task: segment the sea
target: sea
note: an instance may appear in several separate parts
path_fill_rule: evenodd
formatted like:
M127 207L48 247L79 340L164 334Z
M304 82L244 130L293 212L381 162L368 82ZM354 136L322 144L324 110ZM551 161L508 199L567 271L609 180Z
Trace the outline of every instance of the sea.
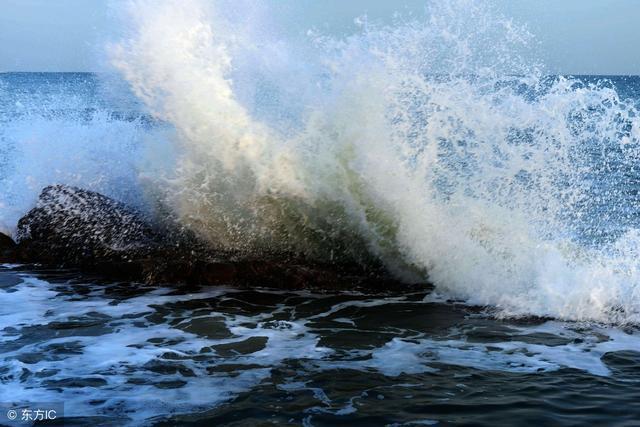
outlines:
M408 285L406 291L379 289L356 292L345 282L341 292L129 283L41 265L0 264L0 423L9 423L4 410L63 404L64 425L301 425L306 426L523 425L640 425L640 76L559 74L547 71L544 62L530 57L536 37L481 2L461 0L432 5L425 18L401 19L381 26L358 18L358 31L344 37L314 31L293 35L276 31L262 13L245 13L202 0L129 3L121 28L103 47L110 68L100 72L0 72L0 231L15 236L17 220L33 207L43 186L60 183L98 191L152 216L169 218L215 247L250 253L294 252L316 260L382 264Z

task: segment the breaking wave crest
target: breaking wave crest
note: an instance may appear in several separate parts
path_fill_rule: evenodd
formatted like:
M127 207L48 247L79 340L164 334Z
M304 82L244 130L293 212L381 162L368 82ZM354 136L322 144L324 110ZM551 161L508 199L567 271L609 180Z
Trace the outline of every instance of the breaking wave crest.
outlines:
M216 246L248 252L292 252L320 260L348 259L363 263L382 262L407 281L429 279L440 292L475 304L492 305L501 316L536 315L567 319L627 323L640 321L640 248L637 163L640 128L637 106L611 80L547 75L543 64L531 56L537 41L525 28L499 14L491 4L467 0L428 3L423 18L398 18L380 25L358 17L358 32L339 38L313 30L301 36L286 30L261 2L174 0L128 2L121 27L107 48L110 60L145 107L164 127L148 127L138 121L116 122L97 113L80 127L92 138L114 140L112 129L124 129L122 147L112 142L103 154L74 142L71 147L82 161L57 161L64 171L80 171L64 180L126 199L139 199L136 188L155 195L180 222ZM32 170L42 170L43 153L33 153ZM20 141L19 120L4 130ZM49 175L35 181L46 186ZM121 187L133 189L128 197Z
M350 257L364 262L373 256L403 275L425 275L441 290L475 303L494 305L504 315L532 314L609 321L637 321L640 310L637 215L633 208L633 174L638 153L639 124L635 104L622 98L610 82L545 76L543 66L525 55L536 42L526 30L495 12L490 5L462 0L428 7L425 20L398 20L390 25L374 25L360 18L360 32L340 40L310 31L303 40L278 34L256 3L133 2L129 10L130 34L110 47L113 62L154 115L175 125L180 156L164 197L183 223L215 244L250 251L275 250L296 251L314 257Z

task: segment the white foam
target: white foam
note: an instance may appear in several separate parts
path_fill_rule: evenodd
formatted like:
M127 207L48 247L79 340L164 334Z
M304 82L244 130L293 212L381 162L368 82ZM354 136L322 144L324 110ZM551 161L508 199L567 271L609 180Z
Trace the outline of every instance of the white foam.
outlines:
M158 306L232 294L236 291L219 288L196 294L172 295L170 289L161 289L117 302L99 293L80 299L60 294L47 282L26 276L21 284L0 291L0 330L5 330L0 339L6 345L30 337L29 328L81 318L85 321L92 316L109 316L104 325L109 330L84 336L76 333L58 338L54 334L31 344L24 344L1 354L8 371L5 386L0 391L0 400L9 402L64 401L66 414L70 416L93 416L105 409L111 416L122 417L122 423L138 424L142 421L176 412L189 412L212 407L250 389L269 376L272 369L288 358L310 359L323 357L332 351L317 345L318 338L298 322L260 323L251 327L243 325L258 321L261 316L251 317L213 313L202 317L220 318L232 334L229 338L211 339L181 329L181 324L199 319L184 312L182 322L170 322L179 312L170 312L165 323L154 323L144 320L144 315L153 313ZM213 352L208 362L198 362L193 359L201 350L212 346L243 341L252 337L266 337L266 346L252 354L220 357ZM183 358L179 363L195 373L195 377L169 373L155 374L144 368L147 363L164 360L160 357L168 352ZM101 379L107 384L92 388L63 386L57 391L54 385L43 386L42 382L84 378ZM67 345L79 349L75 352L23 363L17 359L22 355L36 354L45 355L56 345ZM212 375L205 371L207 367L228 363L248 366L236 375ZM45 379L30 378L26 381L19 378L25 368L33 373L56 372ZM173 380L186 382L178 388L157 388L154 383ZM126 382L134 376L150 382L136 385ZM155 345L147 340L158 338L174 344ZM96 406L91 401L105 401Z
M158 289L133 297L116 299L103 291L102 285L72 285L89 287L89 292L75 294L67 283L54 284L8 269L3 273L6 286L0 289L0 356L7 371L3 373L4 387L0 389L0 402L64 401L67 416L92 416L100 414L118 418L122 424L138 425L173 414L209 410L258 386L272 375L273 369L284 365L296 367L295 374L275 384L278 389L288 392L309 391L318 404L307 409L308 413L351 414L359 409L355 401L376 390L361 390L347 400L330 398L330 392L310 382L313 374L325 371L350 370L381 374L390 377L438 374L444 367L453 365L483 371L513 373L546 373L569 368L600 376L614 375L602 359L608 352L638 349L638 335L608 326L553 321L534 326L510 326L501 342L470 342L466 330L456 327L433 336L394 327L392 333L381 325L390 340L369 348L332 348L319 343L324 333L354 333L354 318L343 318L342 311L357 306L361 311L358 316L367 316L367 309L390 304L394 307L405 302L414 306L420 303L410 298L365 299L339 303L321 313L298 317L296 305L277 305L249 314L208 309L213 298L225 306L234 300L237 290L221 288L205 289L198 293L177 294L171 289ZM222 351L218 346L239 343L252 338L264 338L264 343L247 352ZM82 380L102 381L98 386L74 386L56 381ZM215 323L198 332L190 329L191 322L211 321ZM323 307L325 296L306 295L306 304L317 302ZM169 370L156 372L148 368L155 363L167 364ZM329 328L318 326L318 319L338 320ZM217 338L208 335L219 327L230 332ZM67 322L84 322L86 326L55 328ZM419 385L394 383L393 387L415 387ZM172 381L180 383L173 388L161 388ZM545 337L557 338L550 344ZM68 349L54 351L55 346ZM228 372L224 367L236 365Z

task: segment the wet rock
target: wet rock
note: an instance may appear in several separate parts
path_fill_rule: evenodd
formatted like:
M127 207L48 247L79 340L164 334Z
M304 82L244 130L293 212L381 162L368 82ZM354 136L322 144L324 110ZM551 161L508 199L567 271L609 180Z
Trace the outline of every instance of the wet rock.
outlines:
M97 193L63 185L47 186L42 192L35 208L19 221L17 235L21 252L25 258L32 259L45 263L73 266L97 266L103 263L116 264L126 264L133 260L148 256L157 246L157 235L141 215L123 204Z
M8 263L16 261L16 253L17 245L10 237L0 233L0 263Z
M405 287L381 269L365 270L356 265L323 264L284 254L258 254L254 257L211 248L188 233L158 226L140 213L121 203L98 193L68 186L56 185L47 187L42 191L36 206L18 222L18 246L0 237L0 256L4 247L8 254L17 253L19 261L75 268L117 278L154 284L161 283L199 285L236 285L256 287L344 289L364 288L382 290Z
M59 267L77 268L83 271L93 272L119 279L156 283L170 278L165 272L173 263L182 268L182 276L175 278L178 283L183 283L187 278L188 269L185 257L189 253L171 236L167 237L142 214L124 204L98 193L64 185L56 185L44 188L35 207L19 220L17 233L18 243L17 251L20 261Z

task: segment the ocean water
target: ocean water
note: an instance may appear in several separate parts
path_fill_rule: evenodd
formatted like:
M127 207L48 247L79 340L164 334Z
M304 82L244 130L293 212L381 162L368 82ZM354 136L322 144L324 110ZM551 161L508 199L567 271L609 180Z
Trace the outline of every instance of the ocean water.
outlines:
M338 37L312 29L300 35L282 31L259 2L128 1L103 51L111 69L100 73L0 73L0 230L12 234L18 219L31 208L44 185L63 183L99 191L154 215L169 215L213 246L258 254L262 251L294 251L324 261L382 262L406 283L430 283L423 291L387 294L328 293L286 292L260 289L148 287L137 283L115 283L73 272L12 265L0 266L0 402L63 401L70 424L171 424L413 425L580 424L632 425L639 422L640 224L640 76L556 76L534 57L535 36L483 1L430 2L424 18L398 18L380 25L358 17L354 34Z
M70 271L35 270L31 267L7 266L0 268L0 380L0 400L19 407L34 402L63 402L67 425L484 425L561 425L635 425L640 418L638 328L539 318L498 319L488 310L450 299L431 291L386 295L375 294L287 292L262 289L146 287L139 284L109 282Z

